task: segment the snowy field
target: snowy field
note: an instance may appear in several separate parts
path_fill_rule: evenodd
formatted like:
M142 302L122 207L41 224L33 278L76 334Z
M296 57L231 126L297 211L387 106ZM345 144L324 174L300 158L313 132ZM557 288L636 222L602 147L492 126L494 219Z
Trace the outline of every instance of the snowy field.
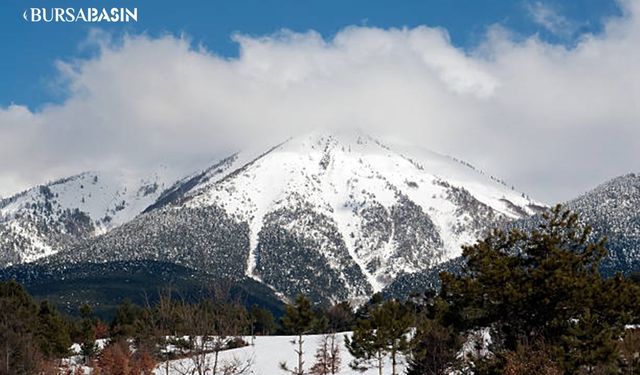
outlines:
M241 362L252 361L252 368L246 374L261 375L287 374L280 367L280 363L286 361L291 369L297 365L297 356L291 343L298 336L259 336L254 339L254 345L226 351L220 353L220 361L228 363L234 361ZM340 344L340 356L342 361L339 374L366 374L371 375L378 374L377 368L362 372L352 370L348 365L353 359L344 345L344 336L348 333L338 333L335 341ZM314 355L322 339L322 335L304 336L305 363L304 367L308 370L315 362ZM189 359L169 361L169 374L176 375L188 373L193 366L193 362ZM166 363L160 363L155 371L156 375L166 374ZM384 374L391 374L391 365L389 361L385 367ZM209 354L208 358L213 364L213 354ZM404 367L402 364L397 368L400 373ZM246 337L247 342L251 343L251 337Z

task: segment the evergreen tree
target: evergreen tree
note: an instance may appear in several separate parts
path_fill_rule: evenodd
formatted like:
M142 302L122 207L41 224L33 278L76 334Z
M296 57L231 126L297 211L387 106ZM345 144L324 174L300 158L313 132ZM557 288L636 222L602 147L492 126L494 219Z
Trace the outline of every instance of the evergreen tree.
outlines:
M87 304L85 304L80 307L81 320L80 325L80 329L81 341L80 345L82 354L84 358L85 363L88 363L90 359L97 353L98 348L96 342L95 328L93 322L93 313L91 307Z
M134 335L136 331L136 324L138 320L142 318L143 310L140 306L134 304L126 297L118 307L111 323L111 333L113 337L130 337Z
M445 327L436 320L426 319L419 324L411 341L411 351L408 362L407 375L437 375L444 374L455 367L458 353L461 346L461 340L459 334L451 327Z
M47 357L61 358L68 355L70 347L72 343L70 337L68 324L63 317L59 313L56 308L47 301L42 301L39 307L38 318L39 327L38 328L38 335L40 339L42 352Z
M37 327L37 307L31 297L21 285L14 281L0 282L0 372L8 374L15 373L30 373L38 370L37 361L41 359L42 355L38 349L38 344L33 333Z
M392 300L369 309L369 315L358 320L356 327L351 338L345 338L347 348L356 359L350 364L353 369L362 370L376 366L380 375L381 375L385 360L388 355L392 364L392 375L397 375L397 368L398 356L409 349L408 335L413 319L410 313L402 303Z
M326 314L329 330L332 332L340 332L349 331L353 329L355 321L355 317L353 312L353 308L349 302L343 301L332 306L327 309Z
M68 323L49 302L43 301L38 305L24 288L14 280L0 282L0 373L15 374L28 374L43 373L46 367L50 366L54 360L66 355L71 342L68 327Z
M573 373L598 366L612 364L617 359L616 342L622 336L624 325L636 320L640 294L636 285L621 277L602 279L598 267L606 254L605 239L592 240L589 227L581 224L576 215L557 206L547 215L537 229L526 231L514 229L508 232L497 230L475 245L464 248L463 254L468 262L461 275L441 274L442 283L441 296L449 305L446 321L454 325L461 331L489 327L495 351L515 351L520 343L533 342L541 337L545 339L548 349L567 372Z
M285 332L296 335L297 339L292 342L296 346L295 352L297 356L297 366L291 370L285 362L280 363L281 369L295 375L302 375L306 374L304 369L303 348L304 343L303 336L311 331L316 323L316 315L312 308L310 300L305 295L299 295L296 299L294 304L288 304L285 308L285 313L282 319L282 325Z
M252 325L252 335L268 335L274 332L276 328L275 318L272 313L268 310L260 307L254 304L250 310L250 314Z

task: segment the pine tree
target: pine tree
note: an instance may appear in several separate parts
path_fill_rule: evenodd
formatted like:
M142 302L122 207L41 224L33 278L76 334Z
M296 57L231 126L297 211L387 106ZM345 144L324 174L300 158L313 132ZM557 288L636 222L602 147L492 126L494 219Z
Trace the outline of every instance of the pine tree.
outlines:
M382 375L384 363L388 355L392 365L392 375L397 375L398 356L409 349L408 333L413 321L412 316L403 304L392 300L370 308L369 316L359 319L351 338L345 338L346 346L355 359L350 365L353 369L364 370L372 367L377 368L380 375Z
M69 329L67 323L54 306L47 301L42 301L39 307L38 316L38 335L40 338L42 351L45 356L59 358L65 357L69 353L69 349L72 343L70 338Z
M461 275L441 274L442 284L441 297L450 305L445 319L461 331L489 327L491 331L494 352L515 352L521 343L534 342L541 338L545 340L547 348L564 370L572 373L612 364L617 359L616 340L622 336L624 325L637 319L640 294L638 286L619 276L604 280L599 271L600 263L606 255L606 239L592 239L590 228L580 223L578 216L557 206L544 219L537 229L529 230L494 231L485 239L472 246L465 247L463 252L468 264Z
M14 281L0 281L0 373L17 374L29 374L44 373L50 370L56 360L67 354L71 341L69 333L69 323L48 301L43 301L38 305L24 287Z
M80 329L82 343L80 345L82 354L84 358L85 363L89 362L90 358L96 354L98 349L96 342L95 328L93 322L93 313L91 307L87 304L83 304L80 309L81 318Z
M32 298L21 285L14 281L2 281L0 287L0 373L15 374L37 372L39 368L38 363L43 357L34 333L38 326L37 317L37 307Z
M297 335L297 339L291 342L298 347L294 350L297 356L297 366L291 370L285 362L280 363L281 369L295 375L302 375L306 374L304 369L303 348L304 342L303 335L310 332L316 322L316 316L312 308L310 300L305 295L299 295L296 299L294 304L285 306L285 314L282 318L282 325L286 332Z
M138 319L142 318L143 310L141 307L133 303L127 298L125 298L118 307L114 318L111 323L111 330L112 336L117 338L122 337L130 337L134 335L136 331L136 327L135 326Z
M408 362L407 375L438 375L447 373L447 370L454 368L458 352L461 346L461 339L457 332L450 327L446 327L436 320L426 319L416 327L416 331L411 341L411 351Z
M340 332L349 331L353 329L355 318L353 311L353 308L349 302L343 301L332 306L328 308L326 312L326 316L328 320L328 325L331 332Z
M269 335L275 331L276 325L274 317L272 313L268 310L260 307L254 304L250 310L250 314L252 325L252 335Z

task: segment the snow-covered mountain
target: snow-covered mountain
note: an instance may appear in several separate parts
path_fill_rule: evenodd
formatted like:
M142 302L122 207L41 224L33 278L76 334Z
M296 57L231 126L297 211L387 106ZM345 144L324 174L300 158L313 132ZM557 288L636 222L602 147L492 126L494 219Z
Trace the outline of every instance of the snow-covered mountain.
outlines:
M610 275L620 272L627 274L640 272L640 175L633 173L617 177L602 184L578 197L563 204L564 207L578 214L581 222L592 227L593 231L591 235L594 239L607 237L607 244L608 256L604 259L601 269L605 274ZM420 292L427 288L439 288L439 272L443 271L454 272L459 272L464 262L460 256L427 271L421 271L401 276L384 290L387 295L404 298L415 292ZM523 228L533 229L542 223L542 218L539 214L513 222L508 224Z
M478 172L468 165L428 151L393 149L368 136L350 133L341 136L314 134L290 140L220 180L207 181L194 188L185 198L181 206L190 208L218 205L231 215L250 224L250 255L246 269L250 276L260 277L269 272L269 263L273 247L279 247L282 238L272 236L283 230L300 239L320 240L321 255L331 263L347 255L362 270L371 286L377 289L401 272L423 269L460 254L460 244L472 241L489 225L503 219L517 218L533 213L538 206L525 196Z
M607 238L608 257L603 261L602 269L605 273L610 274L617 272L631 273L640 271L640 175L633 173L614 178L600 185L576 198L564 203L564 207L578 214L581 222L590 226L593 230L591 235L592 239ZM518 222L514 224L530 228L539 225L541 216L534 216Z
M0 200L0 266L30 262L73 246L84 240L92 238L131 220L156 200L167 185L164 168L160 168L147 177L130 179L123 174L96 172L87 172L32 188L9 198Z
M624 176L620 176L600 185L594 189L567 203L566 207L576 212L580 215L581 220L592 226L594 231L593 236L598 237L607 236L608 257L604 263L604 270L610 272L617 272L621 271L627 273L640 271L640 174L631 173Z
M224 159L202 172L185 179L165 191L142 215L94 240L64 251L50 260L54 263L147 259L168 261L228 277L247 275L268 285L286 298L305 292L318 300L362 299L381 289L401 274L423 270L460 255L460 245L473 241L486 230L503 222L528 216L540 210L542 206L495 179L458 160L422 149L386 144L366 135L354 133L338 134L314 133L288 140L273 147L238 153Z

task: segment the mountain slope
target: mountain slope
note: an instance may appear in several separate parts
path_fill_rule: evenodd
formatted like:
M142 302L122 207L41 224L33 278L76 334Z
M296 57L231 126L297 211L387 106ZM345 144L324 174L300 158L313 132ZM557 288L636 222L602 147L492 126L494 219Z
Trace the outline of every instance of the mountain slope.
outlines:
M184 207L193 207L219 204L228 212L249 223L251 230L251 256L248 261L248 275L260 277L260 266L273 254L259 245L261 236L273 231L273 224L263 231L264 223L272 223L274 218L288 216L292 219L280 226L301 238L327 238L306 228L310 222L318 222L338 233L351 257L365 274L374 289L378 289L401 272L427 268L459 254L460 245L474 240L478 234L495 223L533 213L537 207L533 201L463 164L447 157L424 151L412 154L411 159L370 137L356 134L336 135L313 134L289 141L219 182L198 186L185 199ZM323 257L331 259L333 255L324 253Z
M269 288L249 278L242 278L231 283L224 279L216 278L212 275L170 263L147 260L143 261L118 261L99 263L82 263L60 267L51 267L51 265L25 264L0 269L0 279L10 279L18 281L37 299L46 299L55 304L66 313L77 316L79 307L86 303L90 305L96 315L108 321L113 318L119 304L126 298L142 306L148 303L155 304L160 292L170 290L175 294L175 298L196 301L206 298L210 298L215 288L220 288L229 293L230 298L236 299L248 308L255 304L269 309L277 316L281 315L283 310L282 303Z
M87 172L33 188L9 198L0 201L0 266L30 262L57 252L108 231L130 220L155 201L166 186L163 170L159 170L147 178L138 178L131 181L120 175L97 172Z
M577 198L565 203L564 207L578 214L581 221L593 227L592 238L598 238L607 237L607 243L608 255L603 262L601 269L605 275L611 275L618 272L628 274L640 271L640 175L632 173L615 178L602 184ZM397 297L406 297L413 293L422 291L426 288L439 288L438 272L442 271L459 272L463 263L463 258L459 257L430 270L417 272L401 276L384 290L387 295ZM540 214L509 224L522 228L534 228L540 224L542 220Z
M315 133L289 140L274 147L235 154L199 174L182 181L166 191L144 214L95 240L65 251L49 260L59 263L137 259L150 259L168 261L205 271L226 273L239 277L241 273L263 282L285 297L292 297L299 293L307 293L319 301L367 298L371 292L380 290L401 274L427 269L460 254L460 245L474 240L488 228L535 213L541 206L495 179L485 175L465 163L432 152L386 145L371 137L360 134L328 134Z
M627 273L640 271L640 175L632 173L615 178L597 187L591 191L567 203L566 207L578 213L581 219L593 227L593 234L596 238L606 236L608 240L607 245L609 254L603 268L608 273L621 271Z

